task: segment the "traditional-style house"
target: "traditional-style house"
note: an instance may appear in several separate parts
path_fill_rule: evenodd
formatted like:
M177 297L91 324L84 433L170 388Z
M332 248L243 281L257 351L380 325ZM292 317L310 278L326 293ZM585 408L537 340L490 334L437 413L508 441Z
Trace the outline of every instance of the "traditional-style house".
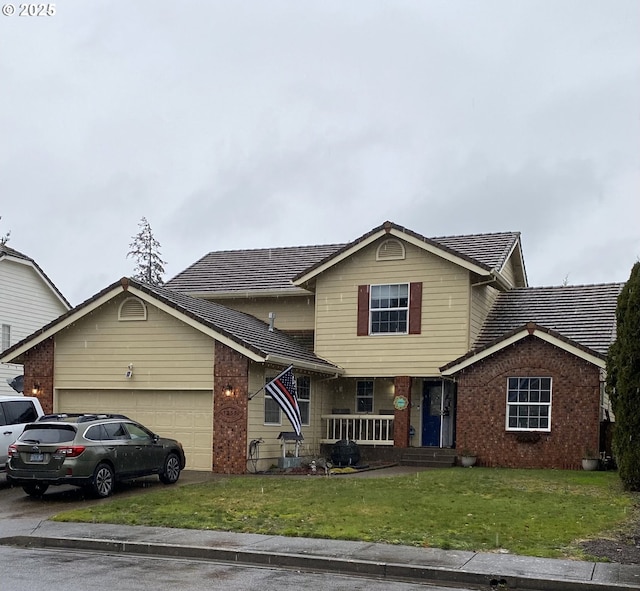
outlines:
M381 456L407 462L419 460L451 465L458 447L473 447L481 465L578 468L585 447L600 449L601 424L611 418L601 385L606 351L614 336L616 299L622 285L545 288L528 288L519 232L428 238L388 221L348 244L211 252L159 288L128 280L117 282L5 352L0 360L25 362L25 382L43 384L42 405L58 412L115 411L130 415L165 435L182 439L190 468L232 473L263 469L280 461L291 428L277 404L261 387L291 364L294 368L303 427L302 455L317 456L341 439L356 441L366 461Z
M70 304L33 259L5 244L0 245L0 317L1 333L0 354L7 349L53 319L70 309ZM23 367L19 364L12 364L1 363L0 368L0 395L14 395L19 391L22 381ZM14 389L9 383L15 384Z

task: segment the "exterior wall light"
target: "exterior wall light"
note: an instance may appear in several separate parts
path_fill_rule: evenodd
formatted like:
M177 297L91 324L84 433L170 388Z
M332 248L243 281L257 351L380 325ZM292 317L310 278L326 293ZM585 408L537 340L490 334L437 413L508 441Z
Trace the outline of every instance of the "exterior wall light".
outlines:
M227 384L224 389L223 392L224 396L227 397L232 397L234 394L234 390L232 386L233 385Z

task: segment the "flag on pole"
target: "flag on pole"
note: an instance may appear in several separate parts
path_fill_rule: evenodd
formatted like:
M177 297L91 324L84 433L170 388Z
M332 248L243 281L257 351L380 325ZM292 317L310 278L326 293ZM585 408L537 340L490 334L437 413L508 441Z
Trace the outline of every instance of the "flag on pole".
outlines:
M276 377L265 386L266 391L278 404L282 409L291 423L297 435L301 436L301 416L297 398L297 392L293 370L293 366L291 366Z

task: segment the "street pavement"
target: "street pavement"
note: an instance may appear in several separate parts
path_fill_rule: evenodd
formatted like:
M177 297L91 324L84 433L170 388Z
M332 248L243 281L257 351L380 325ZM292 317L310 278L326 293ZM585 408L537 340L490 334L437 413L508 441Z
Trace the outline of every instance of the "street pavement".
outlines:
M420 548L354 541L343 541L196 530L102 524L62 523L35 516L11 518L5 514L0 524L0 544L32 548L62 548L137 555L206 560L306 571L368 576L383 579L457 586L469 586L488 589L551 591L640 589L640 566L538 558L503 554ZM340 475L334 477L378 477L417 472L416 468L394 467L367 474ZM181 477L181 485L217 478L216 475L185 471Z

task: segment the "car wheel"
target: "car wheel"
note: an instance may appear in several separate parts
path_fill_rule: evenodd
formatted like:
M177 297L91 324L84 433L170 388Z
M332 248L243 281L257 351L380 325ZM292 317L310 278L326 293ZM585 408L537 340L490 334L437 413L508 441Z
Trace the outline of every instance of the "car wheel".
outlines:
M165 459L163 470L159 477L160 481L165 484L174 484L179 478L181 469L179 457L174 453L170 453Z
M38 497L42 496L46 491L49 487L49 485L44 483L30 483L22 486L25 493L31 496Z
M113 492L115 477L113 469L107 463L102 463L97 466L92 478L90 487L93 494L102 498L108 497Z

